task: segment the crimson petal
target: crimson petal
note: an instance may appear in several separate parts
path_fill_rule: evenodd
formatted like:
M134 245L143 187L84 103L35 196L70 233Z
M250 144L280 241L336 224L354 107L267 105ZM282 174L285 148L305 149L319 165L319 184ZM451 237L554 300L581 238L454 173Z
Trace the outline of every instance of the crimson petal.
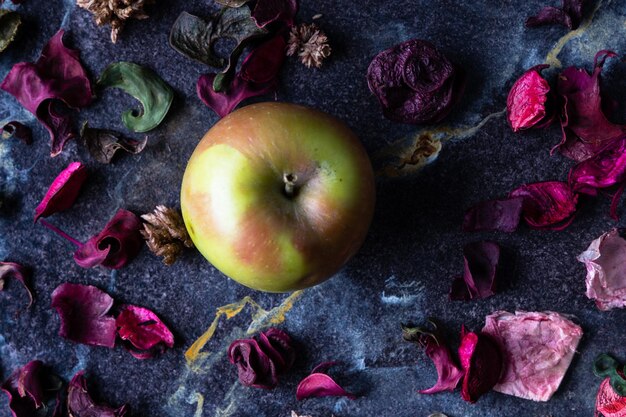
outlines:
M542 8L536 16L529 17L525 23L527 27L534 27L543 25L560 24L572 30L577 28L582 20L583 10L587 0L562 0L562 8L557 8L549 6Z
M270 329L259 334L259 344L262 349L274 363L278 374L283 373L289 370L295 362L296 356L292 341L289 335L280 329L274 328L270 328Z
M606 188L622 183L626 180L626 134L624 136L612 142L605 148L601 151L587 160L580 162L572 168L569 174L569 181L570 185L575 192L593 195L597 194L595 189Z
M174 336L164 323L160 320L156 314L150 310L145 308L132 305L128 305L123 308L116 320L116 324L120 338L129 342L135 349L129 349L132 355L139 359L144 359L152 357L156 354L163 351L167 348L172 348L174 344Z
M568 226L573 220L578 200L578 196L574 193L567 183L556 181L549 181L529 184L524 185L514 190L509 194L509 198L521 197L523 200L522 215L525 221L533 228L548 228L557 230L561 230Z
M488 241L470 243L466 245L463 250L464 258L464 273L462 277L455 278L449 295L451 300L466 300L486 298L495 294L497 287L497 276L500 253L500 248L497 243Z
M462 230L466 232L491 231L514 232L519 224L524 199L520 197L501 200L492 200L481 202L467 210L464 216Z
M252 18L259 27L263 28L271 23L278 22L283 24L288 27L293 26L296 13L298 9L298 4L297 0L258 0L252 12Z
M47 217L55 213L69 209L74 203L82 186L87 178L87 172L85 166L79 162L72 162L57 176L50 186L43 199L35 210L35 222L41 217Z
M86 380L84 376L84 372L80 370L72 379L68 388L67 407L71 417L124 417L128 411L128 406L124 405L116 409L109 406L95 403L88 392Z
M337 396L346 397L352 400L356 399L355 395L348 392L344 389L332 378L327 374L319 372L314 372L302 380L298 385L296 391L296 398L298 401L313 397ZM330 366L330 361L322 364L326 368ZM315 367L314 371L322 369L319 365Z
M115 344L116 332L116 325L114 317L107 315L113 303L113 299L106 293L95 287L86 285L65 283L56 288L52 294L51 306L57 310L61 320L60 336L77 343L113 348Z
M488 335L481 333L466 332L463 326L461 334L461 344L458 351L461 364L465 373L462 388L462 396L464 400L473 403L477 401L479 397L488 392L494 387L500 378L503 366L503 355L497 343Z
M514 132L535 127L543 127L549 124L552 120L554 116L554 112L549 112L547 108L550 90L549 84L541 75L541 71L549 67L549 65L536 65L527 71L516 81L511 89L507 98L507 119Z
M228 351L229 361L237 366L239 380L243 385L253 387L267 389L272 389L276 387L278 383L277 373L275 365L271 359L263 350L255 339L243 339L239 340L235 340L230 346Z
M28 276L28 272L26 268L19 264L11 262L0 262L0 291L2 291L4 286L4 282L8 277L13 278L19 281L28 293L30 301L29 302L28 307L32 306L33 300L33 296L31 291L26 283L26 277Z
M44 404L44 386L45 368L43 363L38 360L30 362L23 367L18 369L2 384L1 389L7 394L9 401L9 408L11 409L13 417L31 417L37 414L36 410L40 409Z

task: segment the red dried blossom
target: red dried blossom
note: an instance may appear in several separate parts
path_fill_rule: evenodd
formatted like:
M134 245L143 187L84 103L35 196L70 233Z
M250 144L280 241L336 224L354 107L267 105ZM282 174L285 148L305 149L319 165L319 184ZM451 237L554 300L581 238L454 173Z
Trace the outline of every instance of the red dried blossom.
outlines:
M84 376L84 371L80 371L71 380L68 388L67 407L70 417L124 417L128 411L128 406L124 405L116 409L107 405L101 404L96 404L91 397L87 388L87 382Z
M122 309L116 320L117 329L120 338L126 341L130 344L129 351L133 356L139 359L145 359L153 357L157 354L162 352L167 348L172 348L174 345L174 336L164 323L160 320L156 314L150 310L142 307L128 305Z

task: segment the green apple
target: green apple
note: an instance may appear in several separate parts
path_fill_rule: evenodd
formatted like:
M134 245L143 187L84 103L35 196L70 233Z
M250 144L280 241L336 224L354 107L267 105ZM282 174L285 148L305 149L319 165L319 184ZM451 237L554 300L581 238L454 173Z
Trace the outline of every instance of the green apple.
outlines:
M255 104L240 109L223 118L206 133L189 160L182 183L181 206L186 227L196 247L219 270L239 283L254 289L272 292L283 292L310 287L334 275L360 247L366 235L373 214L375 195L373 171L366 152L353 132L339 120L325 113L298 105L272 102Z

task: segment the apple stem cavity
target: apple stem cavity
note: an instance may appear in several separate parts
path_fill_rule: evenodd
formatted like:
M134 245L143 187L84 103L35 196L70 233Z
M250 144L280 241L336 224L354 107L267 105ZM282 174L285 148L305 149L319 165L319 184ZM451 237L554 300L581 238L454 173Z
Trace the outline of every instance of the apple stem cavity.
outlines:
M296 184L298 178L296 174L289 173L285 173L283 176L284 189L284 194L289 198L293 198L295 195L297 191Z

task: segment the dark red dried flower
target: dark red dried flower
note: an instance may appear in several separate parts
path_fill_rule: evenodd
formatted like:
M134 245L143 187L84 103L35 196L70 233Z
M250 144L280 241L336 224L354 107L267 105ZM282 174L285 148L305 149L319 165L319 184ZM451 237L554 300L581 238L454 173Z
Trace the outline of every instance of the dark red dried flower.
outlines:
M142 307L128 305L122 309L116 320L116 324L120 338L129 342L132 347L128 349L132 355L139 359L145 359L153 357L157 354L162 352L167 348L172 348L174 344L174 336L164 323L160 320L156 314L150 310Z
M32 417L37 415L37 410L41 409L44 405L45 398L44 393L54 388L46 385L49 373L44 364L38 360L34 360L13 372L11 376L2 384L1 389L8 395L9 404L13 417Z
M536 228L547 228L557 230L561 230L568 226L574 219L578 197L572 190L567 183L556 181L549 181L529 184L524 185L512 191L509 195L510 198L514 198L519 197L523 198L522 216L529 226Z
M481 333L466 332L463 326L461 333L461 343L458 351L461 364L465 374L462 387L462 396L464 400L473 403L477 401L479 397L488 392L494 387L499 380L503 366L503 355L497 343L488 335Z
M87 178L87 172L85 166L79 162L72 162L57 176L50 186L43 199L35 210L35 222L41 217L47 217L55 213L69 209L74 203L79 193L82 186Z
M421 124L438 122L448 115L452 108L459 100L464 89L465 79L463 71L438 50L429 42L417 38L402 43L381 52L373 59L368 68L367 75L368 84L371 91L378 98L385 117L396 122L412 124Z
M25 144L30 145L32 142L32 134L31 129L27 126L17 121L12 121L5 124L0 130L0 137L3 139L9 139L14 137L24 142Z
M512 198L500 200L492 200L481 202L472 207L466 211L463 221L462 230L466 232L491 231L514 232L519 224L524 198Z
M27 285L26 281L28 274L27 269L23 266L19 264L11 262L0 262L0 291L2 291L4 287L5 279L12 278L18 280L26 290L29 296L29 302L28 307L32 306L33 300L33 296L31 291Z
M529 17L525 23L527 27L533 27L545 25L560 24L572 30L577 28L582 20L583 10L587 1L585 0L562 0L562 7L558 8L549 6L542 8L536 16Z
M88 392L86 380L84 376L84 371L80 371L71 379L68 389L67 404L67 408L71 417L124 417L128 411L128 406L124 405L116 409L107 405L97 404L95 403Z
M352 400L356 399L355 395L348 392L338 384L335 380L325 373L327 369L337 364L337 362L325 362L318 365L312 370L311 374L303 379L298 385L296 391L296 398L298 401L313 397L337 396L342 397L346 397Z
M507 119L514 132L535 127L544 127L551 123L555 114L553 110L548 108L550 93L550 87L548 83L541 75L541 71L550 66L544 64L535 66L526 71L514 84L509 93L507 100Z
M258 0L252 12L252 18L259 27L263 28L268 25L275 22L280 23L288 27L293 26L296 13L298 9L298 5L297 0Z
M610 142L608 146L590 158L577 164L570 170L569 177L569 182L573 191L586 194L593 195L597 195L597 189L607 188L622 183L626 180L626 134L624 136L614 141Z
M463 248L464 262L464 271L463 276L457 277L453 281L449 296L453 300L469 300L486 298L495 294L497 287L497 279L498 266L500 255L500 248L497 243L489 241L469 243Z
M114 317L108 315L109 311L113 304L113 300L108 294L93 286L65 283L56 288L52 294L51 306L57 310L61 320L60 336L77 343L113 348L115 344L116 332L116 322Z
M63 30L59 30L51 39L45 47L36 63L19 63L14 66L0 85L1 89L12 95L46 127L50 134L51 140L51 156L56 156L62 151L66 142L74 136L70 122L70 118L65 112L57 110L54 106L77 108L84 108L92 102L92 90L90 81L80 62L78 51L66 48L63 44Z

